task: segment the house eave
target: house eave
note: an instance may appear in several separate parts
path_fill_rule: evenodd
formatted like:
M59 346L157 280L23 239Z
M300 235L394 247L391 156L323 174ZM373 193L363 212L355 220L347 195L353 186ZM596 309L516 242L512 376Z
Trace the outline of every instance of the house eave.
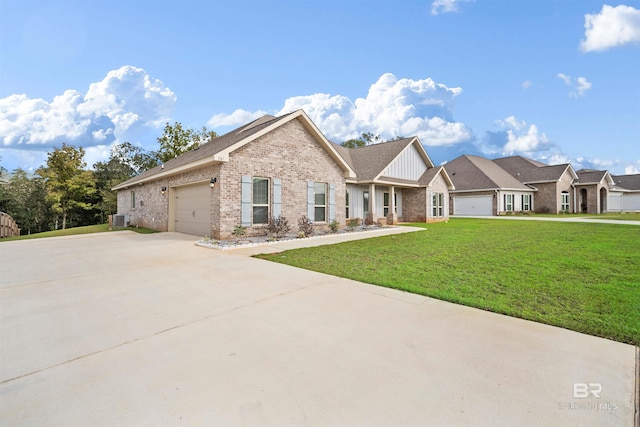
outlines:
M211 164L220 163L224 163L228 161L228 156L225 161L223 156L216 155L214 156L205 158L195 162L189 163L185 165L160 172L156 174L137 180L130 182L126 182L115 186L110 190L116 191L143 184L149 182L155 181L163 178Z

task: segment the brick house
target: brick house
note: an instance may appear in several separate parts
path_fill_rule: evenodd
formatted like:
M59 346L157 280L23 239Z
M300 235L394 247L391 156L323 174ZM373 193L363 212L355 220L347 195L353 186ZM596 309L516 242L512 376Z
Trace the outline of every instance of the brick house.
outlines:
M615 182L609 172L605 170L597 170L583 169L577 171L578 180L575 184L577 202L576 207L576 213L592 213L596 214L605 213L609 210L607 204L610 190L615 186Z
M534 196L537 191L534 187L524 184L494 162L481 156L463 155L445 164L446 171L451 178L455 187L450 193L450 213L455 215L482 216L500 215L511 212L526 211L534 210Z
M368 218L372 221L387 213L389 222L395 222L398 216L406 220L443 221L449 217L440 208L433 209L428 200L436 193L436 201L448 198L448 190L453 187L444 169L434 167L417 137L381 144L382 148L347 149L329 142L302 109L279 117L265 116L208 142L195 149L113 187L117 192L118 214L126 216L131 224L163 231L175 231L222 239L229 238L237 225L246 226L249 235L264 234L269 217L285 216L293 225L303 215L322 228L334 220L343 225L347 218ZM355 201L354 195L362 188L368 188L369 194L366 209ZM374 167L362 162L363 158L376 162Z
M578 176L570 164L550 165L520 156L512 156L492 160L498 165L524 184L536 188L535 199L535 212L542 213L568 213L575 212L575 192L572 184L577 180Z

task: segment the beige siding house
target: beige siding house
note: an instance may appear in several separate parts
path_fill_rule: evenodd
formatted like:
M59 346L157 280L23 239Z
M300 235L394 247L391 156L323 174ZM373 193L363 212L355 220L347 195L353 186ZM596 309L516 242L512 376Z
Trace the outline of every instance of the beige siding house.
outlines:
M448 199L448 189L454 188L444 169L434 167L417 138L412 138L350 150L329 142L304 111L299 110L280 117L265 116L215 139L195 149L120 184L113 188L118 192L118 214L127 218L129 223L164 231L175 231L222 239L231 238L234 227L245 226L249 235L266 234L266 223L273 217L284 216L294 225L300 217L306 216L321 228L334 220L343 225L347 219L358 217L372 221L382 218L392 223L403 217L425 221L445 220L449 215L438 208L441 199Z

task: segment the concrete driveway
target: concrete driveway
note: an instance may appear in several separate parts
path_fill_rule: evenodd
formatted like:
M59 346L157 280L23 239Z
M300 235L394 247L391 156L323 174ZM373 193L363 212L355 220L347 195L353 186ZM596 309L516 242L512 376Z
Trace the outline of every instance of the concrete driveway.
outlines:
M240 253L217 251L194 246L194 237L173 233L142 235L128 231L90 235L0 243L0 425L95 426L166 425L251 426L323 426L528 425L633 426L636 386L636 347L405 293L250 258Z

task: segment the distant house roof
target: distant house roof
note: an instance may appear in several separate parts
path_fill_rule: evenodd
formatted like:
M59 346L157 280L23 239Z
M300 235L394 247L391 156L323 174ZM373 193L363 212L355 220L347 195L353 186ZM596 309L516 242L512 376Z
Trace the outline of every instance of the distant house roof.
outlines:
M409 145L414 144L428 168L435 167L422 146L417 137L412 137L402 139L373 144L362 147L349 149L338 145L337 148L339 152L356 172L358 181L368 181L375 180Z
M578 179L577 185L597 184L602 182L603 179L606 179L611 185L615 185L615 183L607 170L580 169L576 172Z
M491 160L479 156L463 155L444 165L444 167L454 184L456 192L465 191L479 191L486 190L505 189L527 191L533 191L533 188L524 184L518 180Z
M629 175L613 175L611 176L615 184L615 186L626 190L635 191L640 191L640 174L631 174Z
M278 117L266 115L248 124L242 126L210 141L163 164L159 165L115 186L112 190L118 190L136 184L158 179L164 176L168 176L186 170L212 163L228 162L230 153L253 140L292 120L297 119L312 133L328 153L341 167L347 176L356 176L347 162L338 153L333 144L329 142L313 123L303 110L298 110L291 113Z
M546 182L558 182L566 172L570 173L573 179L577 179L577 176L570 164L549 165L530 159L520 156L511 156L492 160L494 162L521 182L527 184L532 184Z

